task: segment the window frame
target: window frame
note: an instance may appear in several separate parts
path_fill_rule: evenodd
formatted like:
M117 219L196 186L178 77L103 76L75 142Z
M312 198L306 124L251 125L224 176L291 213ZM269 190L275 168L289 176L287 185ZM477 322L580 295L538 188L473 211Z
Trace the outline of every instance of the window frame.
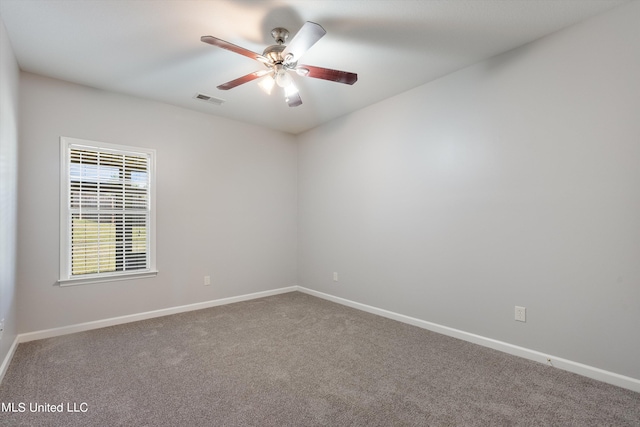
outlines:
M107 143L67 137L60 137L60 267L58 285L67 286L136 279L156 276L158 272L156 266L156 196L156 151L152 149ZM139 155L148 156L149 160L148 172L149 176L148 202L149 220L147 238L148 243L147 268L136 270L111 272L91 273L73 276L71 265L72 261L71 252L72 248L71 237L71 220L73 212L70 206L71 171L70 151L72 147L85 147L91 150L128 155Z

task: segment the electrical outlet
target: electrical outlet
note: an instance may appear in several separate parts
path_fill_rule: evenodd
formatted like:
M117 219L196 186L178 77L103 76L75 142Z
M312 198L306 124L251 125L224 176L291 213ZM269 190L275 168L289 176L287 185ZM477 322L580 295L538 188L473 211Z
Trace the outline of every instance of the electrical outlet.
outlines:
M4 325L5 321L4 318L0 320L0 341L2 338L4 329Z
M515 306L515 320L517 321L526 322L526 309L525 307Z
M211 277L209 276L204 276L204 284L205 286L209 286L211 283Z
M338 282L338 274L337 272L333 272L333 280L334 282Z

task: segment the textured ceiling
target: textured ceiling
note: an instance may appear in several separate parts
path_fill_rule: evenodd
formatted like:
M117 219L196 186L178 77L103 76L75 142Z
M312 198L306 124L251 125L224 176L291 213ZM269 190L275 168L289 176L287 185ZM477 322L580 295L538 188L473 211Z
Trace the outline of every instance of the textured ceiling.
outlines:
M428 82L441 76L529 42L619 5L627 0L450 0L443 1L391 0L304 0L272 1L236 0L232 1L146 0L117 1L113 0L50 0L44 1L0 0L0 11L21 69L27 71L103 89L151 99L215 115L297 134L322 123ZM318 22L328 33L306 53L303 63L358 73L358 82L352 86L295 76L303 102L300 107L288 108L281 93L264 94L255 81L228 91L216 90L217 85L262 68L261 64L249 58L200 42L201 35L212 35L259 53L273 42L270 30L281 25L294 35L305 21ZM222 106L216 106L193 98L198 92L226 100Z

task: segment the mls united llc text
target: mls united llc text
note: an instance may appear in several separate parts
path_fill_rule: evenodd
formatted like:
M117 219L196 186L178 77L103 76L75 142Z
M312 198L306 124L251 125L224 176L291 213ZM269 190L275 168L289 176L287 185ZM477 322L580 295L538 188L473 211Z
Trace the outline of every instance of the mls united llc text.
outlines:
M1 412L7 412L22 413L26 412L37 413L55 413L59 412L72 413L84 413L88 411L88 404L85 402L80 403L70 402L62 402L58 404L30 402L29 403L23 402L1 402Z

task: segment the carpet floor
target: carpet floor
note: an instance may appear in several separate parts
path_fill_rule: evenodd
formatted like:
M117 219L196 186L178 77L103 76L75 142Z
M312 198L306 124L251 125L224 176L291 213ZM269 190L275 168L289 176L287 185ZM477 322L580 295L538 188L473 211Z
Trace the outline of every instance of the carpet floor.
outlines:
M640 426L640 394L581 376L296 292L20 344L0 386L0 426L435 426L511 425L586 426Z

